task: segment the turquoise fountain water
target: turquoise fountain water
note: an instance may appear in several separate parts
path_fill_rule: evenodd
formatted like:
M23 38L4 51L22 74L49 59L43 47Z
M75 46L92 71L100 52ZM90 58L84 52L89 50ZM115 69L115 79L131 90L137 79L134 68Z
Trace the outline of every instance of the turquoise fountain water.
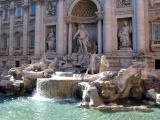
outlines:
M0 120L159 120L160 118L160 109L158 108L153 108L151 112L147 113L139 112L135 111L129 112L122 112L110 113L102 112L95 110L91 109L79 108L77 106L78 102L71 100L58 101L53 99L47 99L36 97L19 97L15 98L0 96Z

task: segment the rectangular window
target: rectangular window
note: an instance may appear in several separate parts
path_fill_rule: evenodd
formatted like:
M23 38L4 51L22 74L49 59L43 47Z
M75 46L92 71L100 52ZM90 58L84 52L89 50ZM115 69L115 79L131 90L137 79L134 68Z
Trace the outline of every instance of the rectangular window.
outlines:
M16 49L18 49L20 48L21 37L19 36L17 36L16 41L16 47L15 45Z
M160 69L160 60L155 60L155 69Z
M37 3L33 2L31 4L31 16L35 16L36 14L36 4Z
M4 8L3 13L3 18L4 22L6 20L8 20L9 16L9 9L8 8Z
M7 38L8 40L7 35L3 35L2 38L2 49L5 50L7 49Z
M155 25L155 30L154 28L155 32L155 39L156 41L160 41L160 24L156 24L158 25Z
M31 36L30 34L30 38L29 47L30 49L34 49L35 36L32 34Z
M6 65L6 61L2 61L2 67L5 67Z
M3 48L6 49L7 47L7 39L4 39Z
M15 67L20 67L20 61L15 61Z
M23 15L23 10L22 6L17 6L16 11L16 16L17 18L21 18Z

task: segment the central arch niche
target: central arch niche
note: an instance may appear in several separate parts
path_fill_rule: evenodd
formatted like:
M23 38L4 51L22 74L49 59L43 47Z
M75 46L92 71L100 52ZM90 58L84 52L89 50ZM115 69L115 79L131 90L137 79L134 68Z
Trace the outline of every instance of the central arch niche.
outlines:
M97 6L95 5L96 4L89 0L82 0L78 2L74 7L71 14L73 15L71 16L84 17L91 17L96 16L95 12L97 11Z
M90 42L94 44L98 47L97 45L98 43L97 39L98 39L97 21L97 12L100 11L98 5L97 7L97 3L93 2L96 0L76 0L71 6L68 15L69 23L68 30L69 28L68 39L69 43L68 44L69 49L69 53L71 53L75 52L76 41L74 39L73 41L73 36L74 36L78 29L78 25L80 24L84 24L89 34L89 38Z

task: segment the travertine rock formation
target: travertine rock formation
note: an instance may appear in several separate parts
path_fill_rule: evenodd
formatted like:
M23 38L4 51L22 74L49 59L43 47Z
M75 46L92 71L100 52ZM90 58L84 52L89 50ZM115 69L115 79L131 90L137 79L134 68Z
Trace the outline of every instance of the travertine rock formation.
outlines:
M24 84L24 89L29 89L33 88L36 84L37 77L38 78L47 78L51 77L51 76L55 71L54 72L55 68L57 59L56 59L52 61L46 59L45 56L45 54L39 63L38 63L27 65L23 65L20 67L15 68L11 68L8 73L12 76L13 76L15 80L23 80Z
M95 106L99 105L99 101L98 103L95 103L95 101L97 101L97 98L101 100L102 101L104 101L100 103L103 104L112 102L116 102L120 100L129 98L130 97L134 97L138 99L141 99L142 97L142 93L144 92L141 85L142 81L143 81L148 78L147 77L145 73L144 75L142 71L137 71L137 69L132 66L127 69L120 70L119 74L118 72L117 75L117 76L110 73L109 72L100 77L100 75L95 77L95 75L93 75L92 80L92 82L87 83L87 87L85 83L81 84L85 89L84 88L83 93L87 96L83 96L83 98L90 97L87 99L90 99L88 103L84 100L86 99L82 100L85 101L85 104L91 104L90 102L93 101L91 106ZM92 93L92 92L97 93L99 93L95 95L98 97L94 97L87 95L90 94ZM97 89L97 92L94 91L96 91L95 89ZM90 89L90 88L94 88L94 89ZM87 92L88 94L86 94ZM93 100L94 98L95 100ZM92 104L94 103L94 105Z

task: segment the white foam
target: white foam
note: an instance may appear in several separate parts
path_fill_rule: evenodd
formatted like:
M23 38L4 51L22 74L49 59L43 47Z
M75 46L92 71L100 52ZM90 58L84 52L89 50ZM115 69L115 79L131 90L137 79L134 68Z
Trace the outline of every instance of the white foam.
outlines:
M42 96L38 95L40 94L34 93L32 97L31 98L32 100L39 101L53 101L55 99L46 98Z

